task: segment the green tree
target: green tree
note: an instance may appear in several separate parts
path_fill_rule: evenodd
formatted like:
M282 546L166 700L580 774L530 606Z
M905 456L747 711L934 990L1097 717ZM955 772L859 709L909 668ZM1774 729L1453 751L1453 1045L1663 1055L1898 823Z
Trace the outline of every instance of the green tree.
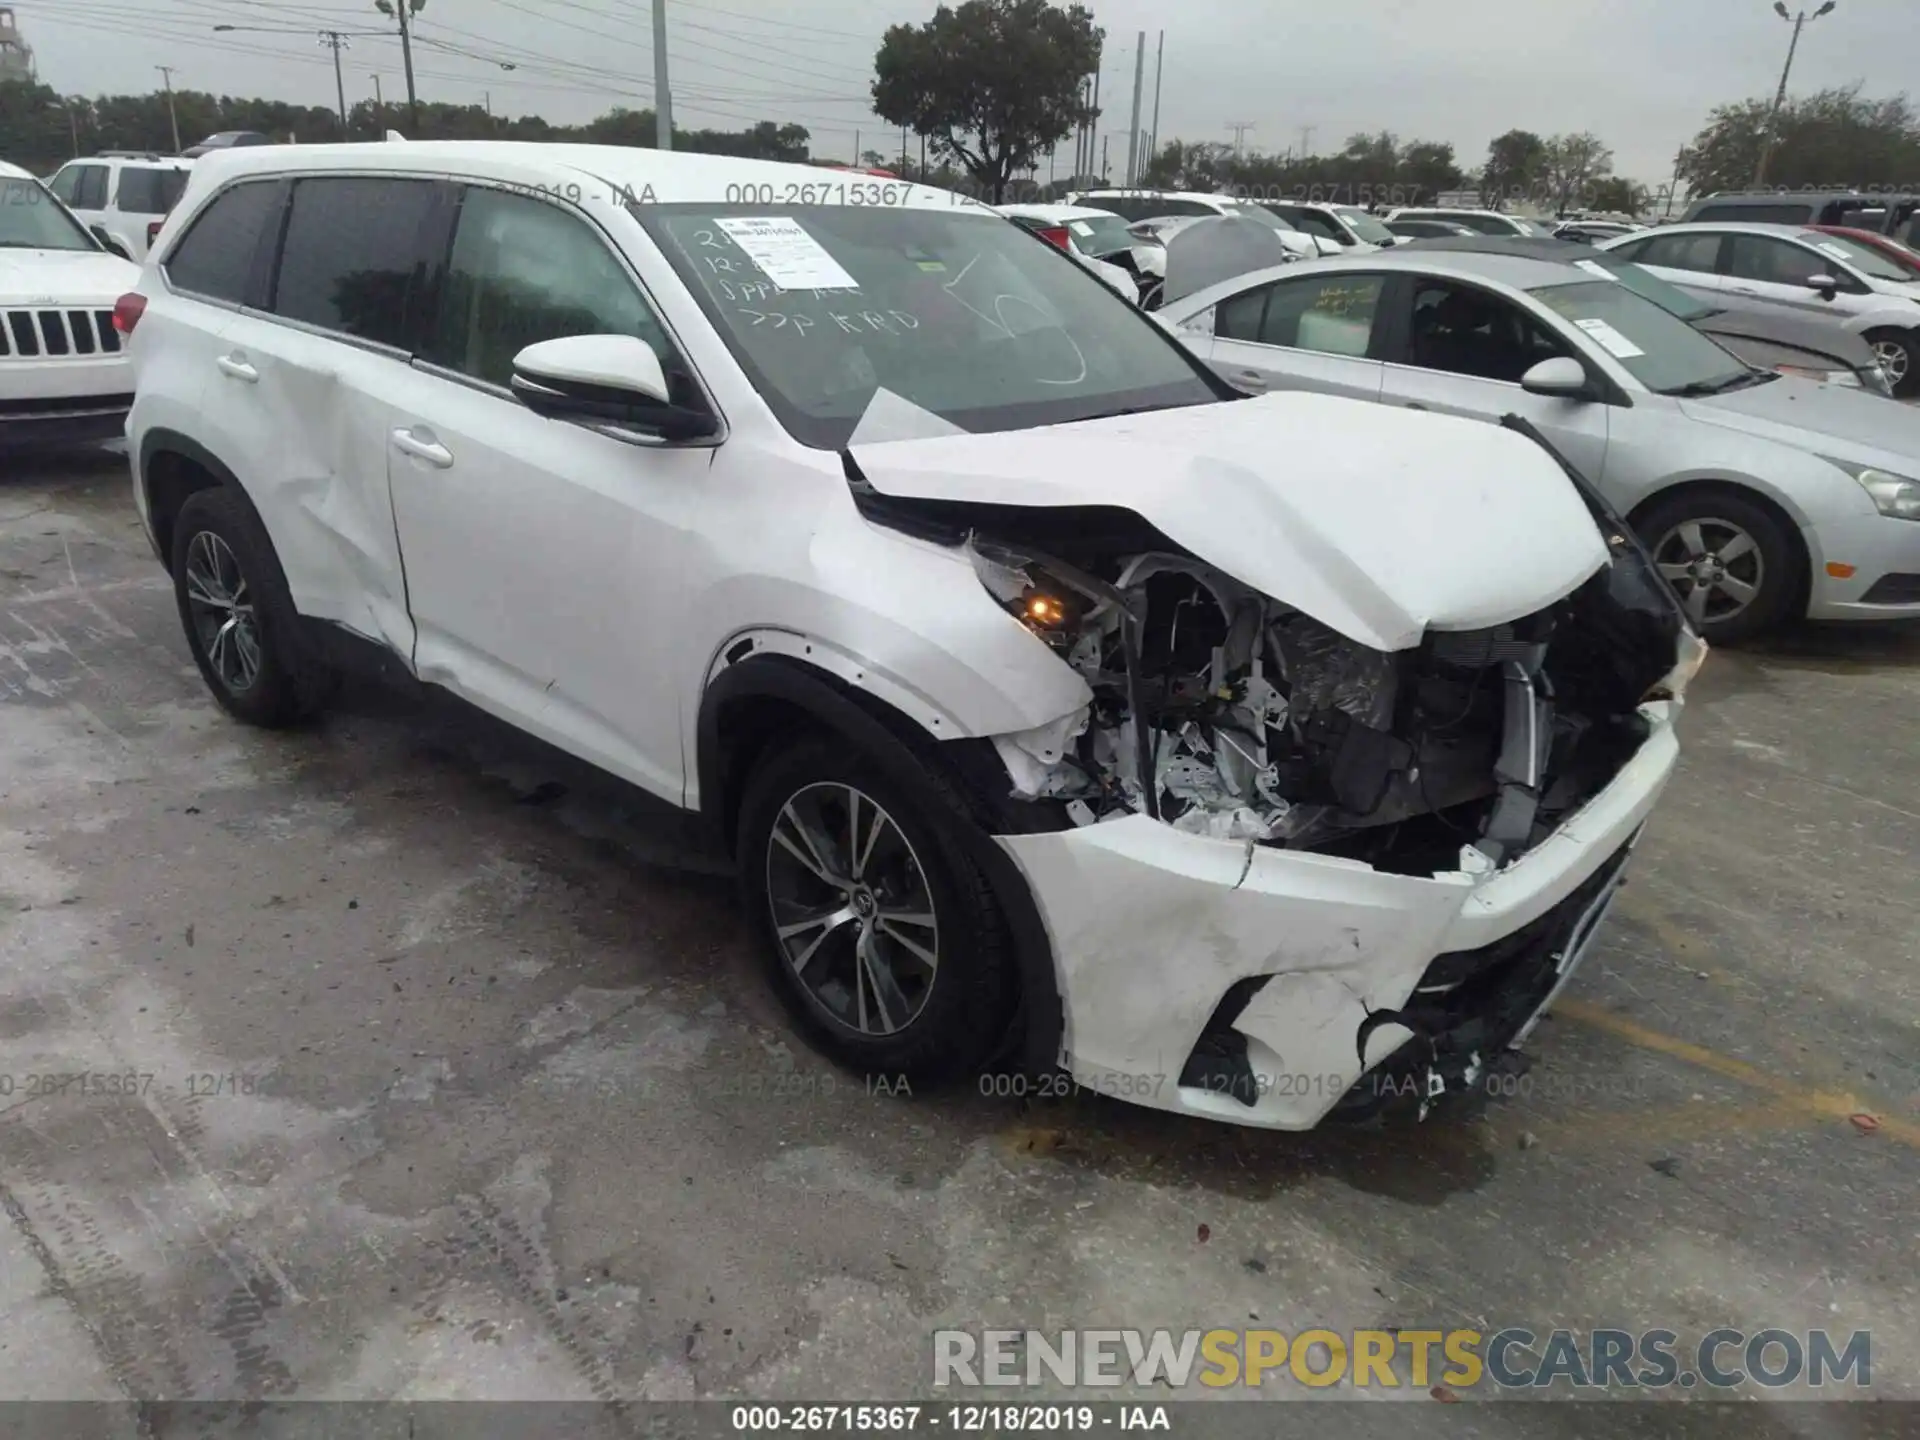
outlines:
M936 156L955 159L993 203L1000 202L1013 175L1033 168L1048 149L1068 139L1076 127L1097 117L1082 94L1082 81L1098 67L1103 37L1085 6L1054 7L1045 0L967 0L956 9L943 4L924 26L896 25L887 30L875 58L873 108L884 120L926 136Z
M1786 101L1778 115L1776 145L1768 167L1770 183L1786 187L1865 186L1905 186L1920 178L1920 123L1905 95L1877 100L1863 98L1859 84ZM1689 143L1679 166L1680 175L1695 195L1750 186L1766 139L1771 97L1760 97L1715 107L1705 128Z
M1530 197L1539 181L1547 142L1533 132L1515 129L1490 141L1487 160L1478 181L1482 204L1495 207L1504 200Z
M1555 213L1562 214L1578 205L1584 206L1592 186L1612 173L1614 153L1591 132L1554 136L1546 142L1541 152L1538 178L1544 189L1543 198L1550 202Z
M1461 188L1466 178L1457 164L1453 144L1440 142L1411 142L1402 150L1394 177L1394 182L1416 197L1411 203L1430 203L1440 195Z
M1652 208L1654 200L1653 192L1646 186L1620 176L1610 176L1598 180L1589 190L1586 203L1592 210L1636 216L1645 213Z

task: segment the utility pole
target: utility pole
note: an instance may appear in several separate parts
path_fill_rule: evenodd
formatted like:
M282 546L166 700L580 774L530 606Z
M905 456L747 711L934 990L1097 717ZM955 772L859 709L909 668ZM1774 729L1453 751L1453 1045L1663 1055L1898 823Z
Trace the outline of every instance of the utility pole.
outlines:
M665 0L651 0L654 62L654 81L656 120L656 148L665 151L672 150L672 121L668 63L668 36L666 19Z
M182 147L181 144L173 93L171 89L171 79L172 67L164 66L154 67L162 73L166 91L174 153L178 154Z
M351 47L342 32L331 30L321 30L319 36L322 45L332 49L335 73L338 109L342 140L349 138L348 120L341 66L341 50Z
M1099 123L1098 117L1100 96L1100 68L1096 68L1093 79L1092 102L1093 119L1089 126L1087 159L1088 169L1092 169L1094 157L1094 142L1098 135ZM1106 179L1105 160L1105 151L1103 145L1101 177Z
M1163 29L1159 34L1156 63L1153 114L1148 143L1148 163L1150 167L1157 154L1158 132L1158 124L1160 116L1161 86L1163 73L1165 33Z
M1111 138L1110 133L1102 138L1101 149L1101 164L1100 175L1102 180L1108 179L1110 171L1108 156L1108 149Z
M1244 141L1246 133L1256 127L1256 122L1230 122L1224 127L1234 133L1234 154L1236 160L1242 158L1244 151Z
M864 168L861 160L860 133L857 128L854 132L854 143L852 163L855 170Z
M73 156L76 159L80 158L80 145L77 118L77 113L70 101L65 107L69 116L71 134L72 138Z
M1753 188L1757 190L1764 187L1768 167L1778 140L1778 116L1783 105L1792 65L1794 61L1801 32L1810 19L1816 20L1836 9L1836 0L1827 0L1809 15L1804 9L1791 17L1784 0L1776 0L1774 8L1780 19L1792 19L1793 29L1789 49L1774 102L1769 117L1766 135L1753 180Z
M1310 125L1301 127L1302 141L1300 155L1302 160L1310 160L1313 154L1311 142L1317 127Z
M908 143L908 127L904 125L901 128L901 139L902 145L900 161L901 172L904 176L908 171L909 166Z
M1126 185L1131 188L1137 181L1141 132L1141 111L1144 76L1144 60L1146 32L1141 30L1138 34L1136 48L1136 68L1134 81L1129 139Z
M382 92L382 79L378 72L370 72L375 91L375 132L377 138L383 138L386 130Z
M398 17L408 98L410 139L419 139L419 110L411 50L410 11L416 0L393 0Z

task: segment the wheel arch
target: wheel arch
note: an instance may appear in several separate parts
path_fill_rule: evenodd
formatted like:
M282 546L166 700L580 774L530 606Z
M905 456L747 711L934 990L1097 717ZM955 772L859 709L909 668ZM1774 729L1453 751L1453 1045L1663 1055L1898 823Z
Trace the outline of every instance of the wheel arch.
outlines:
M992 834L1004 825L1005 801L990 792L994 769L1006 785L1004 769L987 740L941 740L899 709L792 655L749 654L719 672L703 691L696 728L695 759L701 821L712 842L730 856L737 852L739 807L749 778L759 759L801 733L826 733L860 746L895 783L933 814L953 807L930 781L935 773L968 805L970 824L957 825L955 835L992 886L1013 938L1021 990L1013 1037L1021 1063L1039 1070L1057 1067L1064 1012L1050 941L1025 877Z
M1650 512L1678 498L1714 493L1731 494L1766 511L1783 527L1796 561L1795 596L1789 614L1804 617L1811 595L1812 555L1805 534L1805 521L1768 489L1737 479L1714 477L1700 477L1682 480L1665 486L1641 498L1627 517L1634 529L1650 547L1658 538L1646 535L1642 521Z
M201 490L226 486L246 499L246 490L230 467L201 443L177 431L156 427L142 436L138 457L138 474L151 534L163 564L171 565L173 526L188 497Z

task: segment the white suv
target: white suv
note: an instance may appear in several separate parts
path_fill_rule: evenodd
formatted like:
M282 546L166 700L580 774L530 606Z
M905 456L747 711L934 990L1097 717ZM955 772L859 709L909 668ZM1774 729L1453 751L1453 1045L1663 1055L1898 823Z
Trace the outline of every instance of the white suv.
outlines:
M121 437L132 398L133 378L115 321L115 303L140 277L136 266L105 252L81 224L26 170L0 162L0 452L81 444Z
M1310 395L1241 396L1068 255L947 191L774 163L616 147L402 143L235 151L203 161L139 287L131 445L138 510L172 576L189 646L215 698L241 720L284 725L320 707L341 659L365 649L693 813L735 860L774 985L825 1050L868 1071L923 1079L1018 1063L1147 1105L1286 1129L1476 1080L1518 1040L1579 958L1677 756L1672 719L1701 651L1645 557L1539 444L1501 428Z
M193 160L150 153L113 152L69 162L48 183L53 192L117 253L134 262L143 261L171 209L182 194L194 164Z

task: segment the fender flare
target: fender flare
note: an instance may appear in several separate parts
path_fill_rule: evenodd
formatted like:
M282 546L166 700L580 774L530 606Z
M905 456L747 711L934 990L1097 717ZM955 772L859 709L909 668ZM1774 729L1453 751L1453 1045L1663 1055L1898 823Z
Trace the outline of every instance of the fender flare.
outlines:
M860 746L889 778L933 813L952 810L928 785L929 767L940 763L936 748L942 743L927 735L919 753L900 732L913 724L902 716L899 731L883 717L887 707L801 660L779 655L750 655L717 674L702 695L696 730L695 756L702 826L721 853L731 856L735 850L734 816L728 813L728 796L739 786L721 735L721 713L737 702L771 700L801 710L823 728ZM1019 1064L1041 1072L1058 1069L1065 1016L1050 941L1030 887L1010 855L980 823L962 823L954 828L955 837L989 881L1008 923L1022 984L1017 1027Z

